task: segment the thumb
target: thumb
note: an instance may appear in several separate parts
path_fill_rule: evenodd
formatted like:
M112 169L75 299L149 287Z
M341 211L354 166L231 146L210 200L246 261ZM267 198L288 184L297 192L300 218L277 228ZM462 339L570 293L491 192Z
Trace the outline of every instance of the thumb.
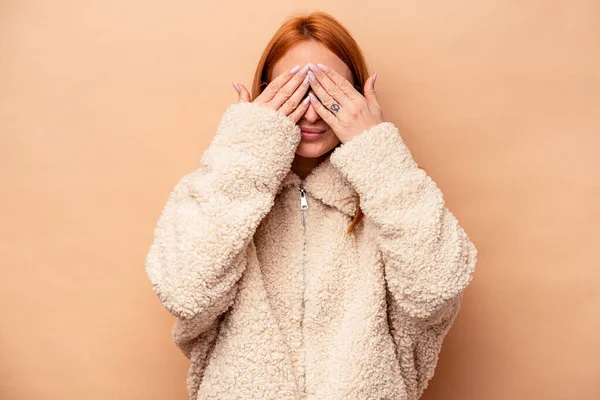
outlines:
M234 88L238 93L238 102L249 102L250 100L250 95L248 91L243 84L238 84L234 81L232 81Z
M368 102L371 102L377 105L379 105L374 85L375 85L375 81L377 77L377 73L375 73L375 74L366 80L364 87L364 95Z

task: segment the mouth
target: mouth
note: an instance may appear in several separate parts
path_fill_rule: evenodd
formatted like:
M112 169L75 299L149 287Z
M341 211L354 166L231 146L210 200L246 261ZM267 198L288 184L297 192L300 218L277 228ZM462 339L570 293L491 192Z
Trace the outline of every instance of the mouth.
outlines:
M311 141L312 140L317 140L322 137L326 130L316 128L302 127L301 128L301 135L303 140Z

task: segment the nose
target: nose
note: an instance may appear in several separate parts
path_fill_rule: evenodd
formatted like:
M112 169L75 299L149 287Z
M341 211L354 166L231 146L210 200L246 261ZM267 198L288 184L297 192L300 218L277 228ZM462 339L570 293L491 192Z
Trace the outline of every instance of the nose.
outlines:
M312 104L309 104L308 108L305 113L301 119L303 119L313 124L321 118L314 108Z

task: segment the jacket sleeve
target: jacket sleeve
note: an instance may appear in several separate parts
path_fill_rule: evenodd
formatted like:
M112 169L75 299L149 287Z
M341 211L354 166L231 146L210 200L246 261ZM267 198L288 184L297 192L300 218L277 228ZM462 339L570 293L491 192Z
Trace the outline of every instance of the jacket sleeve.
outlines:
M399 363L410 399L419 399L434 374L443 340L457 315L464 290L472 279L476 264L477 250L454 216L445 206L442 193L432 179L418 166L394 125L384 121L338 147L331 155L331 163L337 167L358 193L365 218L377 228L375 238L383 259L385 280L388 288L388 319L390 332L398 349Z
M453 214L445 206L442 193L433 180L416 163L394 124L387 122L382 122L338 147L330 156L332 164L338 168L359 194L361 208L366 217L377 226L377 241L383 258L388 288L404 315L424 323L439 323L442 317L449 318L462 296L463 291L472 279L476 263L477 250Z
M170 194L157 222L150 247L145 259L145 269L154 290L164 307L177 318L173 330L174 341L189 359L193 340L215 326L217 319L234 301L239 280L246 267L246 250L260 222L272 207L279 185L289 170L300 138L300 130L291 119L267 107L253 103L237 103L229 106L222 117L215 135L206 151L202 154L199 167L181 178Z

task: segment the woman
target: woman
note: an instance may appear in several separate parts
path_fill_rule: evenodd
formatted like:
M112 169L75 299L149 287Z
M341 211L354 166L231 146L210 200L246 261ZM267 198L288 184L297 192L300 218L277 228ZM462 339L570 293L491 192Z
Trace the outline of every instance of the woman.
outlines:
M203 153L199 168L181 178L170 195L158 221L146 262L146 271L163 305L177 318L172 332L174 341L191 361L187 382L190 399L419 399L434 372L442 341L456 317L464 291L474 273L477 250L444 202L442 193L428 175L419 168L392 122L384 122L374 89L376 75L369 77L362 53L350 34L327 13L315 13L287 20L269 43L256 71L252 92L234 82L240 101L226 109L209 148Z

